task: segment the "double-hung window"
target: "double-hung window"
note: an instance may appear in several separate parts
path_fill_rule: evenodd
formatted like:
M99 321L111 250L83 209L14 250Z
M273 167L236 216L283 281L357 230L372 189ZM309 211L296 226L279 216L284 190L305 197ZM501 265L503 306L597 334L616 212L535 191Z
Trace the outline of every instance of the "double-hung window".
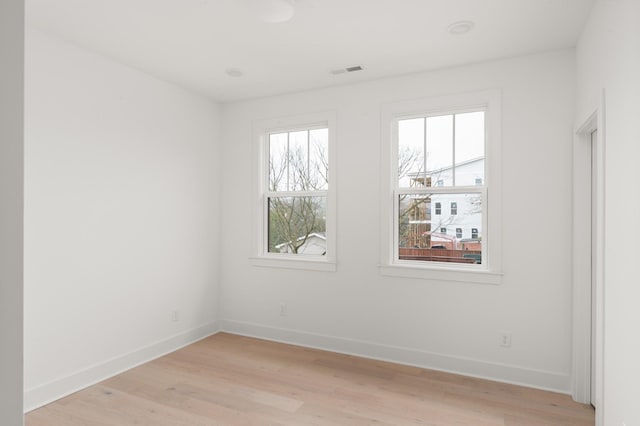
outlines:
M260 122L255 125L255 137L258 154L258 193L256 197L258 217L256 221L256 239L253 260L255 265L325 270L335 270L335 218L334 175L332 167L334 120L329 114L315 115Z
M385 107L383 127L388 126L388 140L383 136L384 153L388 153L389 184L383 185L383 221L388 230L382 251L382 274L443 280L500 283L500 204L499 123L500 115L499 94L493 91L469 94L392 104ZM455 234L447 234L440 231L448 227L456 230Z

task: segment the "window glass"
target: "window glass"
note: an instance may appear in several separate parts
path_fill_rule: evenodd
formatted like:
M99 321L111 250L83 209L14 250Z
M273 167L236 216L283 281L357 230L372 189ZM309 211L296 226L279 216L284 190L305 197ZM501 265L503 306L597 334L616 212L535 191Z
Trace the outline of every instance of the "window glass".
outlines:
M413 186L420 181L424 171L424 134L425 118L401 120L398 123L399 142L398 151L398 178L400 187L408 188Z
M484 124L484 111L458 114L455 115L455 160L456 164L455 173L455 186L467 186L476 185L476 178L484 175L484 162L474 161L475 160L484 158L484 142L485 137Z
M308 254L322 255L326 254L326 197L301 196L303 197L269 197L268 202L268 238L269 244L268 251L271 253Z
M328 176L329 169L328 158L328 128L313 129L273 133L268 137L268 168L269 172L268 187L265 192L267 208L267 253L284 253L292 255L326 255L326 223Z
M269 138L269 191L287 191L289 187L288 154L288 133L280 133L278 134L271 134Z
M453 164L453 115L446 115L444 116L428 117L426 127L427 131L426 146L426 169L431 176L434 182L441 181L445 182L451 178L451 168Z
M473 111L397 120L398 164L396 233L397 260L430 261L453 263L481 263L482 245L479 236L483 221L482 198L484 189L485 111ZM462 187L469 188L469 192L459 192L454 190ZM447 228L455 229L455 234L447 235Z
M328 172L329 168L328 159L328 131L327 127L322 129L317 129L309 131L309 149L311 186L315 189L319 190L321 189L326 190L328 187Z

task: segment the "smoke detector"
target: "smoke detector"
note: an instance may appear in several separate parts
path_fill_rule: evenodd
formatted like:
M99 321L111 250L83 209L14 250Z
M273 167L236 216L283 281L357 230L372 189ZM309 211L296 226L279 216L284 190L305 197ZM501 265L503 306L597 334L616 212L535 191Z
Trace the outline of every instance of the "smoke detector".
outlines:
M448 32L453 35L460 35L465 34L469 32L474 28L475 24L474 22L465 20L466 21L458 21L451 24L446 28Z

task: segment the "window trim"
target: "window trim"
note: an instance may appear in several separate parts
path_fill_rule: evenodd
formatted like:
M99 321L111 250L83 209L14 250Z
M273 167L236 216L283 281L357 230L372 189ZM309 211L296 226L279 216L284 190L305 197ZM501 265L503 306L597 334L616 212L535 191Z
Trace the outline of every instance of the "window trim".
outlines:
M253 186L252 207L252 236L251 253L249 260L253 266L311 270L318 271L336 271L336 161L336 116L335 112L320 112L286 117L260 120L253 122L252 149L252 182ZM326 255L306 255L302 256L282 253L269 253L267 248L268 236L267 199L271 193L266 189L269 177L268 172L268 139L270 134L280 132L312 129L328 127L328 151L329 155L328 188L313 194L327 197L326 221L327 251ZM301 192L296 192L296 196L305 195ZM284 196L286 192L277 194Z
M502 243L501 130L501 92L497 90L482 91L395 102L383 105L381 117L381 156L383 169L386 173L381 180L381 195L380 200L381 222L380 273L385 276L416 278L427 280L468 282L484 284L502 284ZM397 166L397 124L399 119L464 113L479 110L485 110L485 167L483 203L483 265L450 264L412 261L396 259L395 225L396 183L397 178L394 174ZM477 192L478 187L451 187L452 192L466 189L472 192Z

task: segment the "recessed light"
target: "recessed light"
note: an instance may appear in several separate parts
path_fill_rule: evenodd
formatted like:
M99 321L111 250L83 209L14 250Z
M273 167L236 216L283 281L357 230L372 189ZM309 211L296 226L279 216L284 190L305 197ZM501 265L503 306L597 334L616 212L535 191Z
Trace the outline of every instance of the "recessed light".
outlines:
M225 73L231 77L242 77L244 74L240 69L236 68L230 68L225 70Z
M447 27L448 32L453 35L461 35L467 33L473 29L475 25L475 23L471 21L458 21L451 24Z

